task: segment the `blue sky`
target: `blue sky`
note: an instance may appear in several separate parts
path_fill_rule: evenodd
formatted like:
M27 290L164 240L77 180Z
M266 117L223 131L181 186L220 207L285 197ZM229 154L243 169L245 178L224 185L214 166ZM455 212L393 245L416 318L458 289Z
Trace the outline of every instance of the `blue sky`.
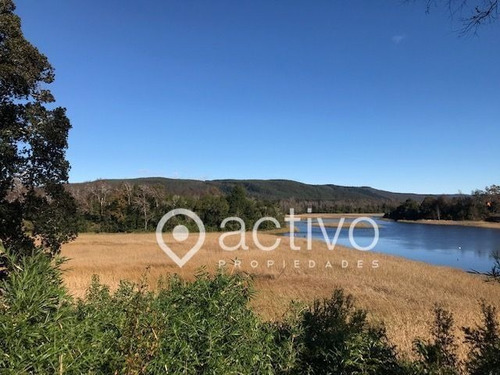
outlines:
M21 16L26 37L48 56L57 73L52 89L59 105L66 107L73 126L69 140L70 182L98 179L155 176L202 179L237 178L283 178L318 184L363 185L394 191L429 193L469 192L500 181L498 158L500 131L500 23L483 27L478 36L460 37L455 30L461 25L449 18L445 8L425 13L424 1L406 4L398 0L374 1L191 1L135 1L17 0L17 13Z

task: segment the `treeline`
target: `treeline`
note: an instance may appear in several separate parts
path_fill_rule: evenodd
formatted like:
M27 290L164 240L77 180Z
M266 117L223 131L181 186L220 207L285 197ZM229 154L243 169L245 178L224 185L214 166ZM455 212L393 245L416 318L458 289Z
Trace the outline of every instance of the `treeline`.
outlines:
M405 202L386 214L385 217L395 220L418 220L422 219L437 220L455 220L459 221L466 220L475 220L500 221L500 186L496 185L492 185L482 190L476 190L470 195L462 195L451 198L447 198L443 196L435 197L427 197L420 203L410 199L406 200Z
M173 277L163 281L154 292L143 282L136 284L122 281L117 291L112 292L95 277L84 300L74 301L64 286L59 266L53 264L48 256L41 253L18 259L7 254L8 277L0 283L0 372L7 374L285 374L404 375L475 375L500 375L500 331L496 308L483 302L481 306L482 320L477 326L462 328L468 349L463 360L457 356L458 345L451 313L440 307L435 307L430 339L415 339L414 344L415 358L403 356L387 337L384 326L370 323L366 311L356 308L353 297L338 289L328 298L308 305L295 303L283 319L272 322L262 321L249 305L253 292L251 279L237 274L227 275L221 273L213 276L201 272L192 283Z
M278 205L272 202L254 199L248 197L243 187L236 185L227 195L219 194L196 196L182 196L169 194L165 187L160 185L134 185L127 182L115 186L102 181L89 184L67 186L77 202L79 232L115 232L148 231L154 230L163 215L176 208L185 208L193 211L200 217L208 231L215 231L220 230L220 223L227 217L236 216L243 220L247 229L251 228L260 217L270 216L276 218L279 222L283 222L284 216ZM191 230L197 230L196 224L190 219L179 215L168 221L164 229L168 230L179 224L185 225ZM260 228L265 229L275 228L271 222L263 222ZM239 229L238 223L230 222L226 229Z

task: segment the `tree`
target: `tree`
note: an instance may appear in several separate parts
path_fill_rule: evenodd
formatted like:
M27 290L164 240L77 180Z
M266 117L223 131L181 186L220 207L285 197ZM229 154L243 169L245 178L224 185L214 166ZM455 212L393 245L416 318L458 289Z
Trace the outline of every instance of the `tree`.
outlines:
M425 0L426 4L426 11L430 12L431 8L438 6L443 2L449 10L449 12L452 17L459 17L462 26L460 30L462 34L467 34L471 32L476 32L479 27L485 24L494 22L498 18L499 12L499 0L476 0L472 1L464 0Z
M106 208L109 204L108 200L112 190L110 185L103 181L99 180L91 186L91 191L93 197L97 203L99 211L99 216L101 221L103 220Z
M133 185L128 182L124 182L122 185L122 189L124 194L125 194L127 199L127 204L130 206L132 204L133 190Z
M226 199L229 206L228 214L241 218L244 221L247 228L253 226L254 222L258 219L258 214L256 211L255 202L247 197L246 191L244 186L240 185L234 185L234 186L229 194ZM234 229L230 224L227 228Z
M438 200L434 197L426 197L422 202L420 205L421 216L426 219L429 219L440 220L441 216L440 208L438 202Z
M147 231L148 227L148 223L151 218L151 206L150 202L151 198L151 191L148 185L139 185L137 188L137 192L134 200L134 204L143 216L144 224L144 231Z
M246 194L245 188L240 185L235 185L227 197L227 199L229 206L229 213L235 216L243 216L244 213L248 204Z
M407 200L386 216L394 220L417 220L420 218L419 203L411 199L407 199Z
M492 185L490 186L485 188L485 195L487 199L486 203L489 213L493 214L497 214L500 210L500 186L496 185Z
M229 209L229 205L224 197L219 196L207 195L208 196L201 197L198 201L195 208L201 219L206 227L210 229L218 230L222 222L228 215Z
M20 18L14 13L15 6L12 0L0 0L0 240L2 245L16 255L31 254L39 243L49 254L59 253L61 244L76 237L76 208L74 200L64 187L68 179L69 164L65 157L68 133L71 127L65 108L53 106L55 99L46 86L54 81L54 71L47 58L25 39L22 32Z

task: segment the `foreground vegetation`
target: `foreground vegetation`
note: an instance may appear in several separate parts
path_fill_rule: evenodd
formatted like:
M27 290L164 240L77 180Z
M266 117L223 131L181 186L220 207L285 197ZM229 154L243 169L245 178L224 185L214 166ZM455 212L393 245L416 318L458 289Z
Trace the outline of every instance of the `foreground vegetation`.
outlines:
M251 234L247 234L247 244L250 250L230 252L221 250L218 241L220 233L207 233L204 246L181 270L158 247L154 233L135 233L131 234L81 234L77 240L63 246L62 255L71 259L65 265L64 282L73 296L83 298L88 288L92 274L98 274L101 280L114 291L118 288L121 279L128 279L138 283L146 270L152 289L164 275L177 273L184 279L193 280L193 276L200 267L204 267L212 274L216 273L219 260L226 260L228 272L244 272L252 275L256 292L255 298L249 302L254 312L265 321L280 320L292 300L299 300L312 305L314 298L328 298L334 289L341 288L356 296L358 307L371 311L367 319L374 324L384 321L387 326L387 334L392 343L397 345L401 353L412 355L412 342L415 337L430 338L428 324L433 320L432 309L437 302L455 314L458 357L465 358L468 348L462 343L465 338L459 327L472 325L480 321L478 302L481 298L500 309L500 287L493 283L486 283L482 276L469 274L457 269L435 266L398 257L372 252L365 252L339 247L330 252L324 242L314 241L312 251L306 251L307 240L295 238L295 244L304 250L290 251L290 238L280 236L281 246L273 252L265 252L258 249L251 239ZM194 235L181 244L176 243L171 233L164 233L165 242L180 255L195 243L198 236ZM272 245L278 237L267 233L259 233L259 240L266 246ZM237 238L233 236L226 241L229 246L233 245ZM241 261L241 269L232 265L236 259ZM314 268L309 268L309 259L317 263ZM251 259L259 263L255 269L250 264ZM379 268L372 268L372 262L378 260ZM267 267L268 261L275 261L273 266ZM332 268L326 268L327 261L331 263ZM295 260L300 265L296 269Z
M95 277L84 298L74 301L63 286L59 260L54 261L42 253L19 259L7 255L9 275L0 285L0 369L7 374L78 374L87 373L110 374L208 373L271 374L437 374L498 374L500 367L500 335L495 307L482 304L483 321L479 326L463 328L470 348L464 363L457 360L455 339L452 332L453 316L442 308L436 307L431 340L417 339L414 344L417 359L411 360L401 355L388 339L383 326L368 324L366 311L355 307L353 297L338 289L327 299L314 301L310 306L293 304L283 319L269 323L261 321L248 305L253 293L251 279L238 274L228 275L221 273L211 276L201 271L191 283L175 277L162 280L155 292L149 291L144 281L137 284L123 281L114 294Z

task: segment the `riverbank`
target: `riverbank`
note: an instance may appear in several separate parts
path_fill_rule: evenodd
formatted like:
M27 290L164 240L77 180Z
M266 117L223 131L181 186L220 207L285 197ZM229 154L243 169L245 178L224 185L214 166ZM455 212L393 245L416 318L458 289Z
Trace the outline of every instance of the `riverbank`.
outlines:
M64 281L74 296L83 297L93 274L100 275L101 281L115 289L121 279L139 280L146 272L150 285L154 286L161 276L177 273L190 280L202 265L210 272L215 272L220 261L225 261L229 266L226 272L247 272L253 276L257 293L252 303L255 311L265 319L278 319L286 310L291 300L309 302L313 299L326 297L338 286L355 295L357 305L369 310L371 321L385 321L390 339L405 352L410 354L412 342L417 336L428 337L429 325L433 320L432 307L438 302L454 313L457 327L472 325L480 319L478 299L483 299L500 307L500 285L484 282L481 277L447 267L439 267L373 252L363 252L339 247L330 252L322 241L313 241L313 250L306 250L306 240L295 237L295 245L300 246L302 251L290 250L290 238L263 233L259 234L260 241L268 246L280 239L280 246L274 251L268 252L257 249L249 232L245 237L250 250L224 251L219 248L219 233L207 233L204 246L183 268L179 268L162 252L156 242L154 233L138 234L81 234L77 240L63 246L62 255L72 259L65 265ZM171 234L164 234L165 242L181 256L195 243L196 238L190 238L177 247ZM226 243L230 246L240 238L228 237ZM457 330L458 342L463 341L463 335ZM230 266L239 261L242 267Z
M341 228L350 228L353 219L361 217L371 217L382 218L384 214L380 213L314 213L309 214L303 214L295 215L303 221L305 221L309 218L313 218L312 225L313 227L317 228L321 227L316 219L319 218L324 219L323 226L325 228L333 228L335 229L339 227L341 217L349 221L344 221ZM372 225L365 221L361 221L354 226L358 229L369 229L373 228Z
M398 222L405 223L427 224L432 225L458 226L477 227L481 228L500 229L500 223L493 222L479 221L464 221L442 220L418 220L414 221L410 220L398 220Z
M300 214L294 215L303 220L309 218L337 219L343 218L350 219L348 218L354 219L360 217L377 217L381 218L385 215L382 213L312 213L308 214Z

